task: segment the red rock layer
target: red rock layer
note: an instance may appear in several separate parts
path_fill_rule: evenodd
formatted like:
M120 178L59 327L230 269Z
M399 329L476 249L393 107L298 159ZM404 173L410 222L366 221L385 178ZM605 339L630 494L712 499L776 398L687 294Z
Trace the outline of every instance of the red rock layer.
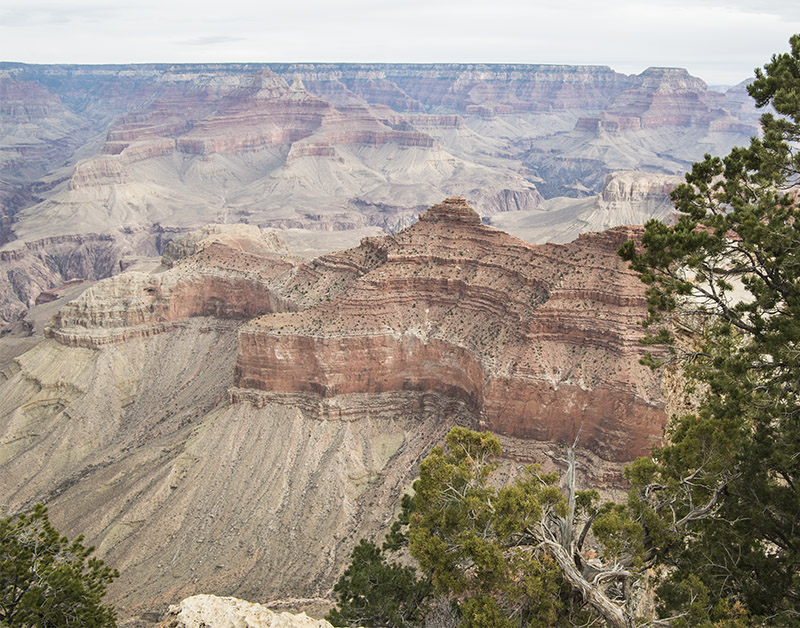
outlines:
M169 270L152 274L126 273L96 285L60 311L46 334L67 345L92 347L160 333L193 316L248 319L239 336L235 383L241 389L276 394L305 394L321 398L401 392L422 395L434 394L458 403L472 414L475 424L513 437L569 441L583 425L582 443L607 460L621 462L647 452L660 438L665 418L655 376L637 363L642 354L638 325L646 306L641 284L615 253L622 242L638 235L638 228L624 228L583 236L568 245L529 245L505 233L482 225L479 215L459 197L432 207L413 226L391 236L364 239L359 247L302 264L273 252L276 242L236 226L217 227L187 235L170 249ZM232 393L231 399L247 399L247 394Z
M220 319L247 319L267 313L294 309L294 305L278 293L273 284L276 277L286 274L295 265L291 259L252 247L247 249L235 238L227 242L213 242L163 273L126 273L109 279L91 288L61 309L45 329L45 335L69 346L94 347L150 336L170 330L182 321L191 317L208 316Z
M297 304L305 297L308 307L301 312L271 314L252 321L240 331L236 386L271 392L307 392L327 398L345 394L402 391L437 392L466 403L484 427L504 434L540 440L570 440L583 424L583 442L603 458L620 462L646 452L660 437L665 418L655 377L637 362L641 355L637 324L646 308L639 281L616 256L618 245L639 232L631 227L583 237L568 245L530 245L481 224L478 215L458 197L431 208L415 225L393 236L365 239L357 249L321 259L297 273L283 290Z

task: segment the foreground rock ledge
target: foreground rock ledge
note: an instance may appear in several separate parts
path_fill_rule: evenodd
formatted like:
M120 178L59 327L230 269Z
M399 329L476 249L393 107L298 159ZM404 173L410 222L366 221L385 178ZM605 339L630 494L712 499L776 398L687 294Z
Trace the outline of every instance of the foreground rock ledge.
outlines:
M231 597L219 597L212 595L195 595L169 608L165 621L160 624L160 628L334 628L327 621L310 618L305 613L295 614L285 612L277 613L257 603L252 603Z

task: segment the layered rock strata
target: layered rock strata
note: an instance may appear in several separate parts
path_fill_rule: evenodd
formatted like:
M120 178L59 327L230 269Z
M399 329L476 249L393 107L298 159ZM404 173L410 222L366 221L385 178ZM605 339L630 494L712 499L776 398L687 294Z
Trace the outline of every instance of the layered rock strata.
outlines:
M757 118L742 85L722 95L679 68L653 68L629 77L605 67L530 65L249 64L245 65L42 66L2 63L0 67L0 240L7 250L25 243L40 246L64 236L114 235L118 257L142 252L117 234L127 231L186 231L211 222L252 224L305 231L306 242L320 238L308 231L397 231L412 223L418 213L443 196L464 194L486 218L509 212L534 212L552 197L588 198L600 191L609 172L639 169L668 175L682 172L705 153L722 154L757 132ZM16 274L9 289L0 292L0 322L10 321L33 303L39 291L58 286L66 277L43 268L31 269L31 282L0 258L0 275ZM627 223L660 212L646 199L633 209L611 207ZM619 220L597 220L599 213L582 222L582 230L604 228ZM84 246L75 239L73 258L86 257ZM106 276L106 271L86 273L85 279ZM560 239L572 239L576 230L567 228ZM64 257L65 241L53 255ZM550 213L550 223L562 216Z
M614 253L621 242L641 231L624 227L561 245L531 245L485 225L463 198L451 198L423 213L417 223L394 235L365 238L359 247L307 261L287 257L274 234L247 227L213 225L182 236L165 249L164 264L150 272L129 271L96 284L59 311L44 340L0 363L0 500L12 510L45 500L58 527L71 536L83 532L105 560L122 572L108 593L123 617L149 616L192 594L208 592L256 600L290 596L327 597L358 539L380 537L393 520L399 497L412 484L420 461L454 424L499 432L514 462L542 462L551 470L563 442L571 442L581 427L581 459L592 461L581 470L595 487L619 488L621 464L658 441L665 417L654 374L638 364L637 322L645 308L640 283Z
M481 224L480 217L461 199L453 198L428 210L415 225L392 237L365 240L360 248L340 255L361 272L345 291L301 312L268 315L252 321L240 331L236 375L236 386L269 392L312 393L323 399L346 395L403 391L432 392L462 401L485 428L526 439L567 441L583 424L584 444L609 460L625 460L648 451L659 438L664 419L655 378L636 363L641 354L635 327L646 306L637 279L616 256L617 246L638 232L627 228L582 238L568 245L532 246Z
M461 198L451 198L423 213L415 225L393 236L364 239L360 247L302 264L283 255L285 248L275 236L249 227L214 226L180 237L166 248L162 273L126 273L90 288L59 312L45 334L67 345L93 347L161 333L190 317L251 320L240 332L234 391L230 399L254 398L246 390L275 394L312 394L321 399L399 392L432 393L463 403L477 423L509 436L566 442L581 424L586 446L608 460L623 461L646 452L659 438L664 418L654 377L635 363L641 354L635 330L646 306L637 279L616 256L617 246L638 233L628 227L580 238L571 244L533 246L483 225L477 213Z
M548 200L535 209L492 216L488 223L532 243L553 242L569 242L577 238L581 233L604 230L623 225L641 225L654 218L669 223L674 220L677 213L669 195L685 179L680 176L638 171L616 171L606 175L601 193L593 197L583 198L560 198Z
M97 347L103 344L116 343L164 332L188 318L206 316L222 319L248 319L266 313L294 309L293 304L278 293L273 285L273 280L282 275L296 263L286 256L288 250L275 233L244 225L212 225L175 238L167 245L163 259L163 273L127 272L93 286L76 299L63 307L45 330L45 335L71 346Z
M29 240L65 233L107 232L120 226L147 227L155 223L170 227L193 228L208 222L245 222L283 228L350 229L374 226L397 230L437 199L461 191L484 215L535 208L546 196L581 196L599 191L605 175L614 170L642 167L661 173L678 173L706 152L721 153L755 133L755 115L736 97L715 92L684 70L656 67L630 77L601 66L397 64L285 64L70 67L3 64L0 88L9 100L0 114L0 128L11 128L7 161L8 182L40 189L44 194L19 197L23 206L5 212L7 237ZM94 139L105 132L102 146Z

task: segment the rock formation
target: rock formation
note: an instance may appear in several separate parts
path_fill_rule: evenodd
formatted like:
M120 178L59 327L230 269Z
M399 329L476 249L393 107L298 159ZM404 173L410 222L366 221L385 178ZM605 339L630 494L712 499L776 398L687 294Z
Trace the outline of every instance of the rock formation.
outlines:
M274 234L264 234L255 227L211 226L176 239L166 249L164 260L169 269L158 273L128 272L94 286L60 310L44 334L70 346L94 347L162 333L190 317L211 316L220 319L254 319L240 330L233 399L259 400L258 394L314 394L323 404L340 397L413 391L440 395L460 402L475 424L505 435L544 441L565 441L583 424L584 444L606 460L625 461L646 452L659 440L663 421L656 381L646 370L630 367L640 355L635 327L646 306L637 280L616 257L617 246L638 233L630 228L581 237L569 245L532 246L481 224L480 216L461 198L451 198L422 214L415 225L391 237L365 239L359 247L302 265L275 252L286 250ZM648 194L649 187L618 176L609 187L608 199Z
M175 238L167 245L162 263L167 270L153 273L127 272L95 285L60 310L49 327L45 329L45 335L67 345L93 347L148 336L171 329L175 323L191 317L210 316L221 319L249 319L264 313L294 309L294 305L282 297L273 287L273 281L294 265L284 244L276 234L248 225L210 225Z
M170 606L165 620L159 625L163 628L333 628L328 621L311 619L305 613L295 614L285 612L277 613L257 603L251 603L234 598L225 598L209 595L196 595L181 601L179 605Z
M479 424L495 432L524 438L565 441L583 424L584 444L606 459L621 461L646 452L660 437L664 417L658 403L659 392L653 376L631 365L640 356L635 325L646 307L636 278L616 259L616 248L637 233L629 229L582 237L568 246L549 245L534 247L482 225L479 216L460 198L451 198L422 214L418 223L395 236L364 241L360 248L338 255L338 265L358 269L359 276L343 291L336 291L336 282L313 288L326 290L326 299L300 313L272 314L249 322L240 332L236 376L237 387L276 393L312 393L324 400L341 396L402 391L434 392L461 401ZM303 275L299 273L289 293L304 289Z
M41 66L5 63L0 68L0 247L46 247L52 238L114 235L120 257L145 250L160 254L161 233L184 232L208 223L247 223L294 231L296 250L319 250L316 231L397 231L412 223L419 212L445 196L462 194L487 218L509 212L533 212L555 197L587 198L599 193L609 172L635 170L673 175L707 152L722 154L757 131L755 112L741 89L718 94L681 69L652 69L630 77L605 67L525 65L246 64L242 65ZM7 321L35 301L38 291L56 286L64 278L53 275L0 293L0 320ZM146 244L130 232L152 234Z
M23 315L34 304L41 293L73 279L95 280L109 276L119 271L125 257L133 252L152 255L156 252L149 242L153 234L149 231L126 234L91 234L84 236L64 236L47 238L0 251L0 321L11 321Z
M670 197L672 190L685 179L680 176L637 171L616 171L607 175L601 192L594 197L577 199L561 198L548 200L536 209L498 215L491 218L489 223L529 242L568 242L574 240L581 233L604 230L623 225L640 225L653 218L668 222L674 219L676 211Z
M399 497L414 479L418 463L454 424L498 431L512 460L541 462L551 469L560 447L583 425L580 454L587 483L618 490L622 464L658 441L665 418L657 380L640 364L637 322L644 312L643 289L614 253L621 242L640 233L633 227L586 235L569 244L531 245L485 225L463 198L451 198L426 211L414 225L394 235L365 238L358 247L307 261L286 256L274 234L245 226L211 226L176 238L155 271L129 270L86 289L53 317L44 337L0 338L10 352L0 363L0 499L10 510L46 500L56 525L70 535L85 533L104 559L122 572L109 594L124 618L160 613L177 600L203 591L260 601L289 596L326 597L359 538L382 535L393 518ZM57 308L59 291L56 300L31 309Z

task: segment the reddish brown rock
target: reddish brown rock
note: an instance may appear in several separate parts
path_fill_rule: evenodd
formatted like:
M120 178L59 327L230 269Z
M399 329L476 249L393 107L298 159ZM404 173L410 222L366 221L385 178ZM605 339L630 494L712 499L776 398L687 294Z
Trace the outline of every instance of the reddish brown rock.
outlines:
M444 223L442 222L459 223L463 223L471 225L479 225L481 222L480 217L477 212L468 205L463 197L453 197L447 199L440 204L434 206L419 216L419 220L423 222Z
M328 278L325 298L301 312L273 314L256 319L240 331L236 386L271 392L305 392L329 399L342 395L411 391L440 394L464 402L472 411L476 424L507 435L540 440L568 441L583 424L583 441L600 457L619 462L647 452L660 438L665 418L655 376L637 362L642 355L637 324L646 310L640 282L616 255L617 246L639 232L628 227L582 237L570 244L532 246L481 224L478 214L460 198L451 198L421 215L418 223L397 235L365 240L360 248L327 258L315 272L326 277L324 265L338 259L340 268L349 268L348 280ZM298 274L286 289L290 295L312 290L316 301L324 288ZM341 280L347 288L330 292Z
M212 225L179 237L167 247L163 262L170 270L155 273L127 272L98 283L61 309L45 330L45 335L69 346L96 347L150 336L170 330L181 321L192 317L209 316L221 319L248 319L266 313L294 309L294 305L280 295L274 284L275 279L287 273L298 262L286 256L286 248L277 236L246 225Z
M171 270L158 273L126 273L92 287L58 314L46 334L66 345L91 347L159 334L192 317L207 316L223 319L254 319L240 330L235 386L266 393L315 395L321 399L400 392L449 398L471 413L473 423L509 436L543 441L569 441L583 424L583 442L602 458L619 463L646 452L659 440L665 417L655 376L637 363L642 354L637 323L644 316L645 300L638 279L615 254L622 242L640 233L632 227L583 236L568 245L530 245L482 224L479 215L461 198L453 197L427 210L412 227L392 236L364 239L360 247L301 264L281 253L280 245L252 226L213 226L181 237L168 247L164 262ZM244 393L232 393L232 399L248 398Z
M419 461L457 424L499 432L512 464L536 461L553 470L560 443L572 442L579 429L584 485L618 490L621 465L659 440L665 416L655 375L638 364L637 322L645 310L641 284L615 254L620 244L642 230L628 227L584 236L569 244L533 246L485 225L463 198L453 197L429 209L413 226L390 236L365 238L360 246L305 262L287 257L274 235L246 225L215 225L177 237L166 249L162 265L148 272L127 271L88 288L53 319L46 339L37 342L25 328L4 330L6 346L14 350L3 363L0 400L2 459L0 493L13 508L47 496L56 522L67 534L83 533L123 575L109 590L109 599L128 616L162 610L172 601L204 590L249 597L326 596L359 539L380 537L390 525L398 498L417 474Z

